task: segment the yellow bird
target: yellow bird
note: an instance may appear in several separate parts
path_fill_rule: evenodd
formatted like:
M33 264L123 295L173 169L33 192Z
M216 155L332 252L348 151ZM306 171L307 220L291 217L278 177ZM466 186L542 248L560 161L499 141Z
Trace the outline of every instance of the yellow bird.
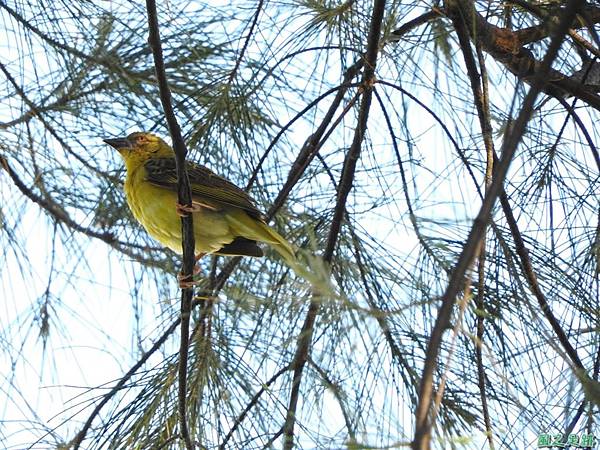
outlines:
M205 167L191 162L185 162L192 192L192 208L185 208L177 203L177 178L174 151L165 141L153 134L144 132L135 132L124 138L104 139L106 143L118 150L125 163L127 173L124 188L128 204L134 216L151 236L167 247L178 253L182 254L181 214L192 213L195 241L196 260L207 254L262 257L263 253L257 242L264 242L274 249L297 274L306 278L307 273L297 260L294 247L276 231L267 225L263 216L256 207L252 198L244 191Z

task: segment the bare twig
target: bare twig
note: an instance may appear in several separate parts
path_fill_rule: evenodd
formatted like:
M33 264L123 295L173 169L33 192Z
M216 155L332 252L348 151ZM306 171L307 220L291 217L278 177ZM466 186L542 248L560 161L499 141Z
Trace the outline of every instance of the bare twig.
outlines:
M429 107L417 97L398 85L382 80L378 80L377 83L383 85L391 87L397 90L412 100L424 109L440 126L452 144L457 154L461 160L474 183L478 196L483 200L483 195L479 186L478 180L474 173L465 153L461 148L456 139L452 134L446 123Z
M259 16L263 6L264 0L259 0L259 4L257 6L256 11L253 18L251 26L242 48L239 55L236 60L235 65L228 77L228 83L231 83L235 77L239 69L240 65L250 41L251 37L253 36L254 30L258 21Z
M529 256L529 252L525 245L516 220L512 212L508 198L504 192L500 196L501 205L509 226L524 273L530 288L536 298L543 313L552 328L563 348L569 357L573 366L577 369L584 370L584 366L575 349L571 344L565 332L552 312L548 303L540 287Z
M506 193L502 190L500 197L501 205L515 243L517 254L519 255L526 279L531 290L534 294L547 320L550 324L563 348L570 358L574 366L578 369L585 369L575 349L570 343L566 334L553 314L540 287L527 250L516 220L512 212ZM489 174L490 164L495 164L497 157L493 145L491 133L491 124L479 81L479 76L469 43L468 36L462 17L453 16L453 21L458 32L461 45L473 91L488 157L488 170L485 175ZM558 140L563 132L568 116L558 135ZM480 315L477 320L481 322L484 318ZM479 307L483 309L483 302ZM575 110L572 106L569 110ZM478 333L480 327L478 324Z
M299 112L278 132L260 158L252 174L246 187L246 190L250 189L257 177L265 160L278 141L292 125L314 107L322 100L336 91L336 95L316 132L311 135L305 142L291 169L285 184L274 203L273 208L279 209L279 203L286 198L292 188L299 179L316 154L316 149L320 148L317 144L322 143L321 139L328 127L344 97L349 88L354 87L358 87L359 83L350 83L349 81L354 78L362 66L362 61L361 64L356 63L347 70L342 84L336 87L331 89L320 95ZM271 212L270 210L267 216L270 216Z
M401 26L395 30L390 33L390 37L388 42L393 42L401 39L405 34L422 25L438 18L443 14L438 8L432 8L431 10L405 23Z
M239 427L244 419L248 413L258 402L260 398L275 381L282 375L290 369L290 365L284 367L274 374L267 382L263 383L262 387L256 393L248 403L240 415L236 419L233 424L230 430L225 437L219 447L219 449L224 450L228 442L237 428Z
M451 17L458 36L468 75L479 120L486 152L486 169L484 183L487 191L491 185L495 153L493 141L489 107L487 99L487 84L481 80L485 75L485 68L480 40L476 39L476 43L479 59L479 66L483 75L478 74L477 65L471 47L465 19L462 15L454 13ZM490 449L494 449L493 435L488 407L482 351L484 332L484 318L485 304L484 300L485 286L486 230L484 229L482 235L477 267L478 279L478 287L475 301L479 312L476 319L477 325L475 348L479 388L487 438Z
M341 227L341 223L345 212L345 207L348 195L353 185L355 169L360 153L367 126L373 91L374 77L385 4L385 0L376 0L374 4L366 50L362 83L364 90L352 143L344 161L340 183L338 189L336 204L323 258L327 263L331 262ZM293 447L297 405L304 367L309 356L312 337L316 318L320 309L320 298L314 292L299 336L295 355L291 364L294 370L287 414L283 428L284 438L284 449L288 450Z
M82 226L71 218L68 213L50 198L45 198L37 194L23 182L4 156L0 155L0 165L7 173L20 192L43 209L58 223L64 224L71 229L93 238L101 240L113 248L139 262L145 265L156 267L161 267L154 259L145 258L129 249L138 249L144 251L157 250L159 249L118 240L111 232L101 232Z
M485 304L484 300L485 294L486 245L487 240L485 232L482 238L482 244L478 261L478 290L476 300L476 306L480 313L477 317L477 340L475 349L477 362L478 380L481 397L482 409L486 431L486 435L490 450L495 449L491 422L488 405L486 385L485 369L483 363L483 355L482 348L484 340L485 322L484 312L485 310ZM476 42L477 53L481 76L482 95L481 100L483 113L482 120L485 124L481 126L486 152L486 167L484 184L487 190L491 184L492 180L495 157L495 151L492 136L492 130L490 114L488 83L487 74L484 57L480 44Z
M107 393L103 397L102 401L95 407L82 428L75 437L72 442L73 450L78 450L87 433L91 427L94 420L101 410L116 393L122 389L127 382L146 362L156 351L160 349L167 339L176 329L180 322L180 318L177 318L156 342L152 346L148 351L144 353L140 359L135 363L127 373L122 376L117 384Z

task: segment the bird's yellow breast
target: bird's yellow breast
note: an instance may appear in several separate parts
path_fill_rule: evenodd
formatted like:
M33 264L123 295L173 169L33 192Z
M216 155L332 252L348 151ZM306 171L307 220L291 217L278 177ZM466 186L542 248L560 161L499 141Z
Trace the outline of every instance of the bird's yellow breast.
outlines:
M174 191L154 185L146 181L146 176L143 164L136 167L128 167L124 189L129 206L134 216L151 236L167 247L178 253L182 253L181 219L176 210L177 195ZM195 245L196 254L214 252L233 241L235 236L232 232L223 212L206 209L193 214Z

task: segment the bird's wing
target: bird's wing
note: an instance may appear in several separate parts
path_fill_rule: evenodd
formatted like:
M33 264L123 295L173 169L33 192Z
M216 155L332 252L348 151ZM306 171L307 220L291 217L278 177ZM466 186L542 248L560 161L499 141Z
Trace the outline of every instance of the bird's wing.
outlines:
M255 206L253 200L246 192L227 180L217 175L208 168L188 161L186 167L192 191L193 200L202 205L217 208L227 205L246 210L253 217L262 220L262 214ZM146 180L152 184L175 191L177 190L177 177L175 160L171 158L151 158L144 165L146 172Z

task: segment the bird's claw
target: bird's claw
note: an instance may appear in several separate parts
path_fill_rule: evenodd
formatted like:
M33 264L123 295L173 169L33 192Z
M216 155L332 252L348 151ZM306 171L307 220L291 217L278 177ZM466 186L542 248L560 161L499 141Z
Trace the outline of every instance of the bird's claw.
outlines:
M178 284L181 289L193 288L201 283L201 281L196 279L195 278L202 273L200 268L198 266L194 266L193 275L185 275L180 272L177 276Z
M201 208L199 208L194 205L183 205L179 203L176 203L176 213L181 217L187 217L191 215L195 212L199 212Z

